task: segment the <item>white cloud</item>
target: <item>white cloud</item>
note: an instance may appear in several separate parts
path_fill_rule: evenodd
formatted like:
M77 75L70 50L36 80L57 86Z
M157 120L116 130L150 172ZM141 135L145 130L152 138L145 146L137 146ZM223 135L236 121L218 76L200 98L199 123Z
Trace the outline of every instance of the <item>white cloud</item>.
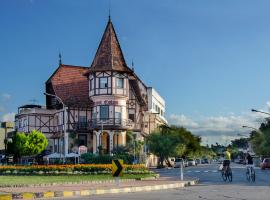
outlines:
M6 93L2 94L3 101L4 100L6 100L7 101L11 99L11 95Z
M180 115L173 114L171 115L170 115L169 119L169 123L176 125L182 126L188 128L188 129L190 128L194 128L198 127L198 124L191 119L182 114Z
M7 113L2 116L2 121L11 121L11 122L15 121L15 113L11 112L13 113Z
M251 131L250 129L246 129L242 127L243 125L258 128L260 124L257 119L260 119L259 122L263 122L261 116L255 116L252 114L243 113L243 114L237 116L233 113L229 113L231 114L227 116L220 116L202 117L196 120L188 117L182 114L179 115L173 114L168 118L169 123L172 124L182 126L189 130L193 133L202 137L203 144L204 143L212 144L217 142L223 144L228 144L231 139L239 138L239 134L243 135L247 135Z

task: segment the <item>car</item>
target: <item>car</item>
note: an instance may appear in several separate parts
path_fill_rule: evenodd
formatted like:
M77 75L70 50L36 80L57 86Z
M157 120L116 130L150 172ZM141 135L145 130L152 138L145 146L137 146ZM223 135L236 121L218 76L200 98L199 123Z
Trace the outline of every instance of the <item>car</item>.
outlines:
M176 158L175 160L174 167L177 168L181 167L181 162L183 165L183 167L186 167L185 163L183 162L185 162L184 159L180 158Z
M196 164L195 160L193 159L188 159L188 166L195 166Z
M270 158L265 158L261 164L260 165L261 169L264 170L267 168L270 168Z
M200 164L204 164L201 162L204 160L198 159L194 160L196 161L196 165Z
M206 159L202 159L201 163L204 164L208 164L209 163L208 159L204 158Z

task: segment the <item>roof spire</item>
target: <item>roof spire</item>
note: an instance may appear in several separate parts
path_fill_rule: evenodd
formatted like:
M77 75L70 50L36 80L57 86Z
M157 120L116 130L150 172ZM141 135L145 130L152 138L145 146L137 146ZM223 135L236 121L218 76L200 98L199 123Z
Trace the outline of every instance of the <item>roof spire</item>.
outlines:
M111 22L111 1L109 0L109 22Z
M59 66L62 65L62 57L60 51L59 54Z

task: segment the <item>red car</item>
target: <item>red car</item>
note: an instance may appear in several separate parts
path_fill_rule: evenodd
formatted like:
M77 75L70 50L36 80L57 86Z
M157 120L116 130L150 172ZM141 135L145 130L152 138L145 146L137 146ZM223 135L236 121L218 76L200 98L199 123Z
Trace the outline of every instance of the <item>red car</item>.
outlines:
M265 158L261 164L260 166L262 170L265 170L266 168L270 168L270 158Z

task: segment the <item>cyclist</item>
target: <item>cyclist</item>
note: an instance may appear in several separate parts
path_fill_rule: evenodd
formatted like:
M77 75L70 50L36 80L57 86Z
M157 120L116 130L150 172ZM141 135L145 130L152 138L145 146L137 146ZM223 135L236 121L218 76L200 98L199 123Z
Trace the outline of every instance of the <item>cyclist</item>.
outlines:
M254 168L253 159L249 152L248 151L246 158L247 162L246 167L247 170L246 171L247 180L249 181L253 181L254 183L255 179L255 172Z
M249 152L248 151L246 159L247 161L247 165L252 165L253 167L253 159Z
M225 172L230 165L231 155L229 151L228 150L227 148L226 151L225 150L224 154L223 169Z

